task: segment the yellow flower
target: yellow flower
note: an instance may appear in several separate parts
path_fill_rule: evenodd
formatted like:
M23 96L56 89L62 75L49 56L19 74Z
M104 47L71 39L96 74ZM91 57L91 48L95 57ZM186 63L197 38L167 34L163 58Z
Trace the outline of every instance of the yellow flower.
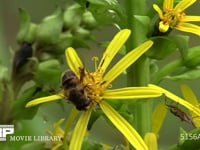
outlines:
M186 9L196 2L196 0L181 0L174 8L174 0L164 0L163 4L163 8L162 10L155 4L154 3L153 7L158 13L160 18L159 27L160 32L167 32L169 28L174 28L181 31L188 32L195 34L199 36L200 36L200 26L194 24L188 23L191 22L195 22L200 21L200 16L189 16L185 14L185 9Z
M80 79L81 75L84 71L84 76L81 83L85 88L85 92L88 98L90 98L90 104L86 111L83 111L73 131L71 142L70 140L69 150L80 150L85 135L88 122L92 112L96 106L100 106L102 110L109 119L126 138L130 143L133 146L137 149L144 150L148 149L144 141L133 127L115 110L104 100L107 99L117 99L128 100L126 99L152 98L157 97L162 95L162 93L154 90L154 88L148 87L129 87L118 89L109 89L111 82L125 70L133 63L152 46L153 42L149 41L145 42L127 54L117 63L108 71L106 71L108 66L121 47L125 42L128 38L131 32L127 28L117 33L105 51L99 64L96 68L95 72L90 72L85 69L82 62L79 58L75 50L71 47L66 49L66 59L68 64L70 68L76 75ZM61 90L61 94L53 95L36 99L31 101L27 103L26 107L30 107L38 104L55 100L63 98L64 93Z

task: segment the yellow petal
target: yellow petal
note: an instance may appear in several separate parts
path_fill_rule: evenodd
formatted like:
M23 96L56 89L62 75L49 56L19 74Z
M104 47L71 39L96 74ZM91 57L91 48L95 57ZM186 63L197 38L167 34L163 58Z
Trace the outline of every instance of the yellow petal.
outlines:
M194 21L199 22L200 20L200 16L185 16L181 18L181 22L196 22Z
M193 105L198 107L199 105L199 103L194 93L193 92L190 87L185 84L183 84L182 86L181 84L181 89L184 97L189 103L193 104ZM192 119L196 127L200 127L200 117L196 116L197 115L192 112L194 111L190 111L191 115L192 115Z
M72 134L72 138L70 142L69 149L70 150L81 150L81 148L83 141L86 131L90 116L91 116L92 108L91 108L86 111L82 112L82 113L74 129Z
M163 21L160 21L159 24L159 31L164 33L168 31L169 29L169 24L164 24Z
M69 145L68 147L68 136L70 128L72 125L75 119L79 113L79 111L74 107L73 107L69 115L68 115L64 130L65 134L64 132L64 140L63 138L64 148L67 149L68 149Z
M197 35L200 36L200 26L194 24L186 23L181 23L177 24L177 26L175 28L182 31L187 32L189 32Z
M103 101L99 104L102 110L109 119L116 127L125 137L135 149L140 150L148 150L148 148L144 141L143 140L137 132L123 117L109 105L105 102Z
M58 148L64 144L60 143L56 145L51 148L51 150L58 150Z
M163 13L161 9L160 9L158 5L154 4L153 5L154 10L158 13L158 14L161 20L163 17Z
M166 10L171 10L173 7L174 0L164 0L163 4L163 8L164 12Z
M63 98L63 96L58 94L59 95L54 95L38 98L28 102L25 107L30 107L43 103L53 101L58 100Z
M83 64L76 52L72 47L70 47L66 49L65 52L66 59L67 63L72 71L79 77L80 75L79 71L81 71L78 69L83 68Z
M111 90L106 90L103 95L103 98L106 99L130 99L147 98L151 98L158 97L162 95L162 93L158 91L154 91L156 90L148 87L126 87L128 88L123 88Z
M74 121L79 112L75 107L73 107L70 113L67 118L67 120L65 126L65 133L67 134L70 129L70 128Z
M183 11L187 8L191 6L192 4L196 2L196 0L181 0L175 7L174 9L178 11L178 12L182 12Z
M61 118L58 122L54 123L53 127L54 125L54 129L53 134L56 135L62 135L63 137L64 133L64 130L60 127L62 123L63 123L65 119L63 118Z
M102 73L104 73L106 69L114 57L120 49L122 46L126 41L130 35L131 31L128 29L124 29L122 30L116 34L105 51L98 67L98 69L101 69L102 71Z
M149 40L150 41L147 41L140 45L136 48L131 51L127 54L121 59L120 60L117 64L114 65L104 77L103 80L107 81L106 82L105 84L109 85L110 81L111 82L118 76L126 69L132 64L144 53L153 45L153 42Z
M148 133L146 133L144 139L144 140L147 145L149 149L150 150L158 150L157 143L157 138L155 134L150 132Z
M167 113L167 108L164 104L163 102L160 102L155 108L152 115L152 132L154 132L157 136L159 133L159 132L164 120Z
M191 111L192 111L198 116L200 116L200 109L194 106L181 98L170 92L158 86L151 84L148 85L148 86L153 88L154 86L155 90L157 90L161 92L166 96L172 100L178 103L179 104L183 105L184 106Z

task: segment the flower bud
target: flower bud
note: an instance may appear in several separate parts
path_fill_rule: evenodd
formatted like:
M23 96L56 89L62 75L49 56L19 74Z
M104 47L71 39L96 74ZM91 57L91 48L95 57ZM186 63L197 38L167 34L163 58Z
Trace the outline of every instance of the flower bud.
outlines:
M60 78L62 71L60 68L60 64L58 60L52 59L45 61L40 63L38 66L35 76L35 80L40 84L46 84L56 86L60 82Z
M47 44L55 44L58 40L59 36L62 31L63 21L63 13L61 9L59 8L58 8L53 15L49 16L44 18L42 22L38 27L37 32L37 38L38 42L44 43Z
M91 12L87 11L83 14L83 24L87 27L85 28L91 29L95 27L96 27L97 23Z
M74 4L76 5L73 5L67 9L64 13L64 24L65 28L75 29L76 28L80 25L82 15L83 11L82 7L78 4Z
M8 72L8 68L2 65L0 65L0 80L1 82L8 81L9 76Z
M73 35L69 32L65 32L65 33L60 34L59 41L56 45L57 51L54 53L59 53L57 52L61 53L64 53L65 49L73 44L73 39L74 39Z
M75 37L76 35L77 37L85 39L89 37L90 36L90 32L87 30L81 27L77 29Z
M20 20L21 18L20 25L20 29L17 35L17 41L20 43L26 42L31 43L33 43L36 37L35 37L37 26L37 25L33 23L31 23L29 14L24 10L23 9L19 9L20 15Z

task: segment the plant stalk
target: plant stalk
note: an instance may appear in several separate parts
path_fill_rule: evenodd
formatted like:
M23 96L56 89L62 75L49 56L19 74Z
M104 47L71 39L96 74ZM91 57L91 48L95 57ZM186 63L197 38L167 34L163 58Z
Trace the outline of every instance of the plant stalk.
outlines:
M146 34L144 31L143 27L137 19L133 17L136 15L141 16L145 15L146 11L146 1L144 0L139 0L141 1L135 0L126 0L125 3L126 10L127 16L127 28L131 29L132 33L128 41L126 46L127 48L127 53L140 44L147 40ZM151 123L152 105L150 100L142 100L142 103L141 101L137 101L136 103L131 104L130 108L131 110L134 114L134 122L133 124L135 128L136 128L140 135L144 137L145 134L151 130ZM133 64L127 71L127 86L146 86L149 82L149 78L150 74L149 69L149 59L144 55Z

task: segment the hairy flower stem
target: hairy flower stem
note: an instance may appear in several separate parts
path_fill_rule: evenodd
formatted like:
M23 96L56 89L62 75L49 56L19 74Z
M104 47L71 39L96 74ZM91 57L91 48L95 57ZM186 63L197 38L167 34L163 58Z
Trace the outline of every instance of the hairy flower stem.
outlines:
M126 10L127 16L127 27L132 30L132 34L127 43L127 53L134 48L146 40L147 40L146 35L143 28L139 22L134 17L134 15L144 15L146 10L146 1L144 0L135 0L129 1L131 0L126 0L125 3ZM141 135L142 136L144 136L147 131L148 133L151 129L151 113L152 115L151 109L152 105L150 100L146 101L145 100L141 103L142 102L137 102L131 105L130 109L133 111L134 115L134 126ZM149 60L146 56L142 56L135 64L130 67L129 68L127 72L127 86L144 86L149 83Z

